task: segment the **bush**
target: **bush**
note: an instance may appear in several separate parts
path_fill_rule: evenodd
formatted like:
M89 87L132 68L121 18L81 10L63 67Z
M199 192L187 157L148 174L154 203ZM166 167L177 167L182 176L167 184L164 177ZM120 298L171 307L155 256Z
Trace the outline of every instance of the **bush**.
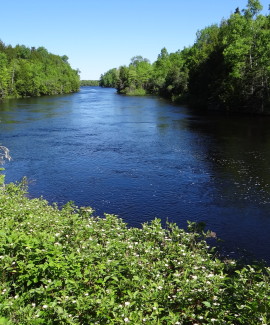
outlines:
M240 266L236 261L222 261L210 252L204 239L197 232L187 232L171 223L164 229L158 219L142 225L142 228L130 228L119 218L113 215L107 215L103 218L94 216L92 208L78 208L70 203L60 209L55 205L49 205L44 199L27 199L24 184L8 184L0 193L0 233L0 259L1 263L0 276L0 324L175 324L269 324L269 304L270 300L269 279L270 268L255 266Z

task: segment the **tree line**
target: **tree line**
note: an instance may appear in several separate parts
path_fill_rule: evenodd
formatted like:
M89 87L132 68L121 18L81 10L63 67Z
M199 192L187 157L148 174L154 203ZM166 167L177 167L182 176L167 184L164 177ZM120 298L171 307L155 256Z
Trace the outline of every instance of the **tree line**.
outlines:
M42 47L37 48L33 47L29 48L24 45L17 45L13 47L10 45L5 45L0 39L0 100L6 98L15 97L25 97L32 96L51 95L74 92L79 90L80 82L79 71L71 68L66 55L61 56L49 53L46 48Z
M99 80L81 80L80 82L80 86L99 86Z
M175 101L180 101L204 108L211 108L219 110L228 110L259 113L270 113L270 15L261 15L262 6L259 0L248 0L247 7L241 11L238 7L228 19L224 19L218 24L211 25L197 32L194 44L174 53L169 53L164 47L158 56L156 61L152 64L146 59L140 56L133 57L129 65L111 69L102 75L100 79L100 86L107 87L115 87L119 93L133 95L156 94Z

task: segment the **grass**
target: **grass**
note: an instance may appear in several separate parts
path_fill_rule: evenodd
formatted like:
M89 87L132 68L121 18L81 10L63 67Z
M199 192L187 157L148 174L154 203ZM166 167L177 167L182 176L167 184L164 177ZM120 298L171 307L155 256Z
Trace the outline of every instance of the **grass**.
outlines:
M211 252L201 233L187 232L173 224L168 224L166 228L162 227L160 220L156 219L149 223L143 224L141 228L129 228L118 216L110 215L95 217L91 208L77 208L70 203L60 209L55 205L50 205L43 199L27 199L25 186L21 183L4 185L0 189L0 324L88 324L229 324L243 324L247 325L270 324L270 295L269 282L270 268L256 265L239 265L236 261L230 260L222 261Z

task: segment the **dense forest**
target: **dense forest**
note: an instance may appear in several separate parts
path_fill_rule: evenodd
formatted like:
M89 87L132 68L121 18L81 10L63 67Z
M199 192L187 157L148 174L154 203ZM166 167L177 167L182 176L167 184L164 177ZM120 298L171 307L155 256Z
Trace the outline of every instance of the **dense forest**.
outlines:
M80 83L81 86L99 86L99 80L81 80Z
M173 53L169 53L164 47L153 64L141 56L132 57L130 65L112 69L101 75L100 86L107 87L115 87L119 93L132 95L156 94L176 101L180 101L204 108L260 113L270 113L270 15L261 15L262 6L258 0L249 0L245 9L241 10L238 7L228 19L224 19L218 24L214 24L197 32L196 39L193 45Z
M0 40L0 100L5 98L50 95L74 92L79 90L80 80L78 71L71 68L68 62L68 58L66 55L60 56L49 53L44 47L34 48L36 47L29 48L23 45L17 45L14 47L6 45Z

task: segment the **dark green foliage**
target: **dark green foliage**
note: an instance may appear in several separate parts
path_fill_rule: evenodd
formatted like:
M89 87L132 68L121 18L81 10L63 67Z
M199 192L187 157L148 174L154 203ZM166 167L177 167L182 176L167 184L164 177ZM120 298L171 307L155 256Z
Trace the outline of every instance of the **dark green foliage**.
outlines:
M71 68L68 62L68 57L55 55L50 53L43 47L36 48L32 47L31 49L23 45L18 45L13 48L11 45L6 46L3 42L0 42L0 99L12 97L21 97L34 96L49 95L67 93L78 91L80 84L78 71Z
M119 93L128 94L157 94L172 100L182 100L202 108L258 113L263 114L270 114L270 15L263 16L259 14L262 7L258 0L249 0L246 9L240 11L239 7L229 18L221 21L220 25L211 25L197 32L197 39L191 47L169 54L166 48L162 49L157 59L152 65L145 59L139 56L132 58L129 66L122 66L118 69L114 69L115 82L108 82L109 86L117 88ZM111 70L101 76L101 82L105 82L111 74Z
M80 86L99 86L99 80L81 80L80 82Z

